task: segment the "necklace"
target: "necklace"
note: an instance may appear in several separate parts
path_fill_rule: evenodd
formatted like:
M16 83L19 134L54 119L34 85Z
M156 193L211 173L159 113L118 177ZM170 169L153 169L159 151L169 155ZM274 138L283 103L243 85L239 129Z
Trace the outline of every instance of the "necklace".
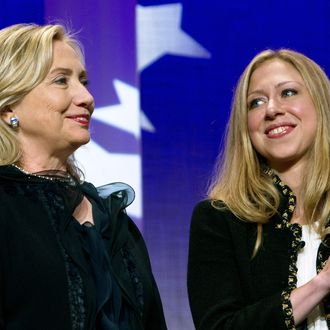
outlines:
M11 164L11 166L15 167L17 169L21 172L31 177L35 177L43 180L64 182L67 183L72 183L75 181L74 180L70 174L66 172L62 171L54 170L37 172L33 173L29 172L15 164ZM41 174L41 173L45 173L46 174Z

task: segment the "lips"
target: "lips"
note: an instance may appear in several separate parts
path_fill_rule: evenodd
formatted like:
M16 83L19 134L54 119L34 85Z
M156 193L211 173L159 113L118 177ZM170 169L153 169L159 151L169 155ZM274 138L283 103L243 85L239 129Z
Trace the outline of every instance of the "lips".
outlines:
M86 114L81 114L77 115L67 116L67 118L71 119L83 125L88 125L90 120L90 115Z
M280 123L282 124L270 125L265 131L265 133L268 137L273 138L281 137L288 134L294 129L296 125L289 123Z

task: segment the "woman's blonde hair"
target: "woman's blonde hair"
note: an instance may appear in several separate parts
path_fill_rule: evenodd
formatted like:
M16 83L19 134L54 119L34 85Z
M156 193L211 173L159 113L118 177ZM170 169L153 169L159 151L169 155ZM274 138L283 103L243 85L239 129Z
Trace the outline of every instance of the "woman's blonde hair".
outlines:
M209 189L209 197L214 200L222 200L231 211L242 220L258 223L260 233L261 225L267 222L277 211L280 201L280 196L278 191L274 186L271 179L262 169L264 161L254 148L248 133L247 120L248 107L247 102L247 94L251 77L254 71L264 62L276 59L289 63L300 73L311 96L317 113L318 127L314 143L309 153L310 160L304 176L303 187L304 196L302 201L306 218L309 224L313 224L316 220L320 220L320 233L323 237L327 234L325 227L330 211L330 198L329 194L330 184L330 86L328 78L319 65L304 55L295 51L286 49L266 50L256 55L246 68L239 80L233 99L232 109L226 132L226 142L224 150L220 155L214 177Z
M84 58L81 45L74 37L74 35L67 31L63 25L47 25L41 26L34 24L17 24L0 30L0 112L8 111L12 106L17 104L34 88L44 80L51 67L53 56L53 42L57 40L65 42L73 48L84 63ZM21 151L19 142L15 132L4 120L0 120L0 165L6 165L18 162L21 156ZM70 157L67 167L69 172L77 177L81 171L74 164L73 157Z

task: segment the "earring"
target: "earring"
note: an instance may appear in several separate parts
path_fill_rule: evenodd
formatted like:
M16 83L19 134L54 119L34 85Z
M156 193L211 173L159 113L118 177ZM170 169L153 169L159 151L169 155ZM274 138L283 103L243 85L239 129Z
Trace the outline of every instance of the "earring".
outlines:
M17 115L12 115L14 116L10 117L10 126L14 129L16 129L19 125L19 119L15 116Z

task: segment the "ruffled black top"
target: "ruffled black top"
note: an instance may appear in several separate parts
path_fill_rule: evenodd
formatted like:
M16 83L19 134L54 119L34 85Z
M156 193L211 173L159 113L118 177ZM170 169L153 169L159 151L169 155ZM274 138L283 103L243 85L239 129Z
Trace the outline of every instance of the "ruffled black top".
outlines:
M79 269L72 258L63 241L61 228L64 220L64 226L73 226L78 238L79 245L74 248L81 250L87 269L88 275L92 283L94 300L95 330L120 330L130 329L128 309L122 297L121 291L115 278L111 266L110 257L106 250L103 234L108 233L108 214L96 189L90 183L82 183L62 171L47 171L29 174L16 167L9 166L1 172L7 178L23 183L27 183L27 193L32 193L31 189L37 189L39 196L45 204L50 204L49 215L56 234L64 257L69 287L69 296L73 329L79 330L85 329L87 314L85 300L84 284ZM82 200L83 196L87 197L92 204L94 226L82 225L71 216L66 219L58 219L57 208L63 209L62 202L66 209L73 211ZM100 194L105 198L113 192L124 188L129 190L129 203L133 200L134 194L127 185L119 183L104 186L100 188Z

